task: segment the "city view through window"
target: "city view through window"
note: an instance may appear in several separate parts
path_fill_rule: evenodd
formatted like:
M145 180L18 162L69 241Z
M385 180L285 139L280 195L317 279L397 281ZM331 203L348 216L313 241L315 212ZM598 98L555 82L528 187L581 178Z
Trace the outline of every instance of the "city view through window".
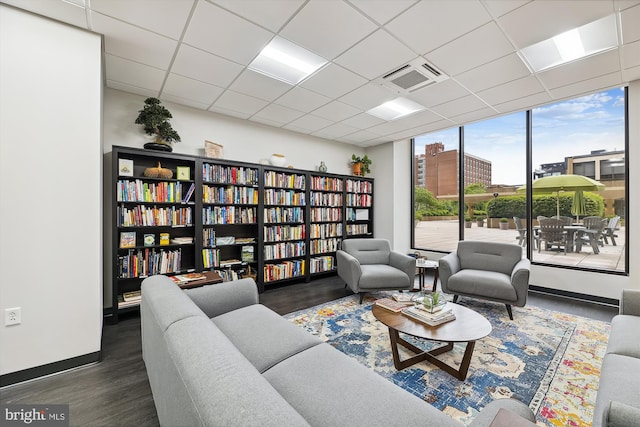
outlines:
M496 241L521 244L525 258L530 244L532 261L547 264L613 271L626 271L625 236L626 219L625 95L624 89L619 88L532 109L531 159L533 196L530 227L526 222L527 140L526 111L420 136L414 139L414 248L446 252L455 250L459 240ZM564 180L558 186L542 189L538 187L549 182L549 177ZM554 223L561 223L560 237L552 235L548 228ZM463 180L464 195L459 194L459 180ZM565 179L577 179L581 183L567 183ZM586 177L596 182L584 184ZM556 216L559 221L545 221ZM460 144L461 131L464 143Z

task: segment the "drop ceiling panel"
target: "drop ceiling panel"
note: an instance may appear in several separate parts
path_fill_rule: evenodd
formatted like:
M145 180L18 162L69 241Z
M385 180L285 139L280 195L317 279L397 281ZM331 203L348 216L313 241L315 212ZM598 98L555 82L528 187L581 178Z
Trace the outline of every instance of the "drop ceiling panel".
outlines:
M478 110L486 107L487 105L476 97L471 95L432 107L432 110L436 113L444 117L452 117L455 115L459 115L462 113L466 113Z
M174 96L178 96L201 103L206 105L206 108L213 103L216 98L223 92L223 88L205 83L172 73L168 76L161 94L169 94Z
M88 28L87 19L85 9L65 2L60 1L54 2L50 0L2 0L2 2L19 8L45 16L73 25L83 28Z
M409 98L427 107L438 105L469 95L471 93L459 84L453 79L449 79L437 84L431 85L412 93Z
M489 118L495 115L495 109L487 107L485 108L460 115L451 117L451 119L455 121L460 124L470 123Z
M331 101L331 99L325 96L316 93L301 87L295 87L277 99L275 103L284 106L308 113Z
M242 119L248 119L254 114L248 114L236 111L218 107L214 105L213 107L209 108L209 111L224 115Z
M320 70L301 83L301 86L306 88L333 98L337 98L369 82L364 78L335 64L331 63Z
M347 3L336 1L311 0L284 28L281 32L282 36L298 44L327 59L333 59L350 47L354 45L376 29L375 25L363 15Z
M272 0L268 1L260 0L213 0L214 3L247 19L274 32L279 31L282 27L300 7L304 2L304 0Z
M392 1L386 0L349 0L350 3L378 23L382 25L398 15L409 7L416 3L417 0L396 0Z
M306 132L311 133L331 125L335 122L320 117L308 114L293 121L284 127L285 128L296 131L302 130Z
M552 89L590 79L599 76L611 73L619 69L619 58L618 49L599 54L561 66L539 73L540 80L545 87Z
M318 131L311 134L317 136L324 138L331 139L343 137L345 135L358 131L359 129L341 123L337 123L322 129Z
M209 105L208 103L199 102L195 100L189 99L183 97L177 96L170 94L166 93L160 96L160 101L166 101L173 102L179 104L184 105L203 110L206 110Z
M531 0L511 0L507 1L503 0L484 0L484 3L488 10L491 15L496 18L501 16L524 5Z
M620 72L617 71L606 75L603 75L590 79L552 89L549 91L554 99L562 99L571 96L577 96L581 94L587 94L594 91L603 90L622 85L622 77Z
M481 99L489 104L501 104L510 100L528 96L538 93L543 92L545 89L534 76L529 76L500 85L477 93Z
M217 99L214 105L215 108L220 108L235 111L244 115L250 116L256 113L266 106L268 102L257 98L233 91L227 90Z
M552 98L550 96L547 92L543 92L532 95L516 99L501 104L493 105L500 113L508 113L512 112L523 111L533 106L537 106L552 102Z
M119 82L111 80L106 80L107 87L118 90L139 95L146 97L158 97L158 90L152 90L138 87L124 83Z
M340 101L361 109L366 111L383 103L394 99L397 95L385 88L374 83L369 83L340 98Z
M294 87L290 85L249 70L245 70L229 88L234 91L259 98L268 101L273 101Z
M274 104L270 104L260 111L253 116L252 119L262 120L266 120L283 125L288 123L300 117L305 114L303 112L286 107Z
M165 72L156 68L120 58L107 54L105 56L105 65L109 70L109 79L114 81L159 93L165 76Z
M180 48L173 64L172 72L207 83L223 87L227 87L242 71L244 67L238 64L217 56L184 44Z
M493 87L503 83L515 80L530 75L529 71L520 58L516 53L513 53L478 67L456 76L456 80L468 89L472 91L478 91Z
M359 114L361 110L341 102L337 101L334 101L319 108L313 112L313 114L335 122L339 122Z
M625 44L635 41L640 40L640 5L627 9L621 12L622 34L623 40Z
M622 65L624 69L635 67L640 65L640 41L636 41L636 42L623 46L621 51Z
M360 129L366 129L379 124L384 123L385 122L381 119L366 113L361 113L349 118L342 121L343 124L354 127Z

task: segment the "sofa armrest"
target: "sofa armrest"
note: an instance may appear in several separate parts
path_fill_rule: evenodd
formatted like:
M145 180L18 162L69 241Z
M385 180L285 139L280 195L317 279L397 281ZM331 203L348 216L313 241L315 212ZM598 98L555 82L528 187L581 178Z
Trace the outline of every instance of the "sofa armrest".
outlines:
M623 289L621 293L620 305L619 310L619 314L640 316L640 290L630 289Z
M185 292L204 313L210 318L247 306L259 303L258 291L257 286L254 280L250 278L240 279L241 280L232 281L185 290Z
M358 283L362 273L361 267L359 262L356 258L344 251L339 250L336 252L337 268L338 275L349 285L354 286Z
M460 264L457 252L453 252L439 259L439 267L438 271L441 284L444 292L448 292L447 286L449 278L454 274L460 270Z
M416 271L416 259L413 257L400 253L401 252L391 251L389 260L391 266L404 272L408 277L410 282L412 283L414 279Z
M512 414L515 418L521 418L524 424L528 421L533 427L535 424L535 416L529 407L523 403L511 398L504 399L493 400L482 409L469 425L469 427L490 427L498 413L501 409L506 410Z
M609 427L640 427L640 408L632 406L620 402L612 401L607 406L603 414L603 419L602 426Z
M529 259L521 259L514 267L511 276L511 282L516 291L517 296L518 300L516 304L518 306L524 306L526 302L526 299L528 291L530 274L530 268L531 264Z

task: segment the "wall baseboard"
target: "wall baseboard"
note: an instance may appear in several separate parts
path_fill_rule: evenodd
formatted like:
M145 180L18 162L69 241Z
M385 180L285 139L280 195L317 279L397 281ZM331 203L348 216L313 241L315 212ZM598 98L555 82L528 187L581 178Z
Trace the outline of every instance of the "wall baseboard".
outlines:
M0 376L0 387L8 386L61 372L93 363L101 361L101 351L98 351L64 360L15 372L10 373Z
M550 295L558 296L576 300L612 306L619 306L619 300L591 295L561 290L530 285L528 290L535 292Z

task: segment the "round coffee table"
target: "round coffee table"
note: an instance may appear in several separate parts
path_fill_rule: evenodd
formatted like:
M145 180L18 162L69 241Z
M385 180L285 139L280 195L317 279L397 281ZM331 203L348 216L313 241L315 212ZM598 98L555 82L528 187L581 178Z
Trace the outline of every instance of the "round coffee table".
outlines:
M492 327L488 320L477 312L457 304L448 302L446 308L450 307L457 319L433 327L412 319L400 313L395 313L374 304L372 308L373 316L389 328L389 332L395 368L401 370L424 360L428 361L460 380L464 380L466 378L476 340L483 338L491 333ZM445 352L452 350L454 342L466 342L466 347L462 361L458 369L448 365L435 357ZM446 342L446 345L427 351L423 350L399 337L399 333L403 333L431 341ZM417 354L405 360L399 359L398 344Z

